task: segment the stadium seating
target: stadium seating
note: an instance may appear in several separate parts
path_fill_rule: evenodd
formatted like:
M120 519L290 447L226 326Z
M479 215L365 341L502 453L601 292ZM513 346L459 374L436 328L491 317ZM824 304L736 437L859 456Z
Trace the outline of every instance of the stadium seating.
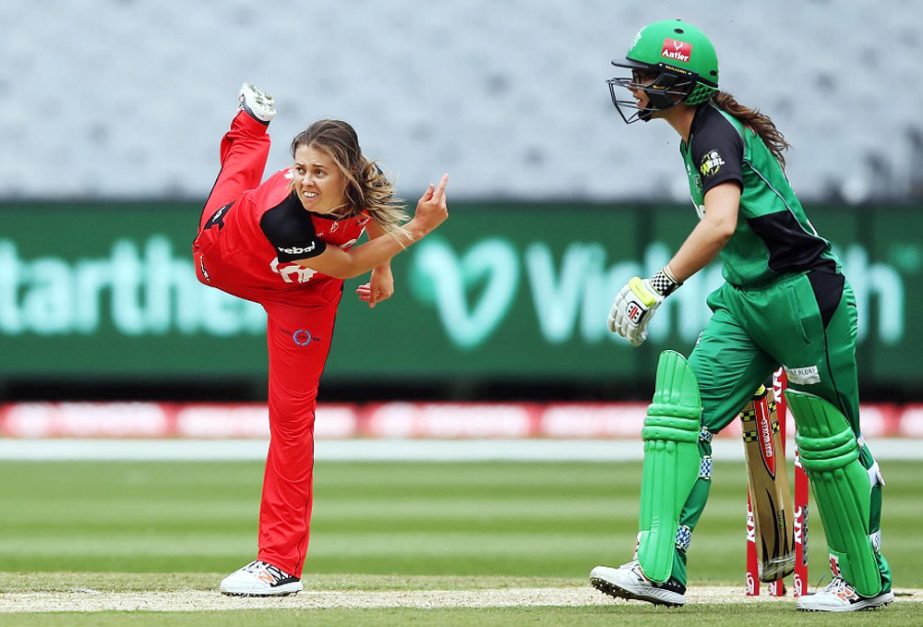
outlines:
M886 11L872 3L786 0L774 3L628 3L594 0L580 3L472 0L450 4L407 0L294 2L229 0L220 3L146 2L127 0L49 0L0 4L0 58L0 140L4 148L0 198L69 197L201 197L209 191L217 166L217 141L226 127L239 83L247 79L272 92L279 103L270 168L286 165L288 139L315 118L339 117L355 124L366 152L398 176L400 192L409 199L443 171L451 172L453 198L685 199L687 194L674 133L663 124L625 126L612 108L604 81L614 73L608 60L623 54L641 23L679 15L710 33L720 55L722 87L772 116L794 146L788 166L795 189L806 199L841 197L851 201L905 194L923 187L910 165L920 162L922 123L915 110L923 96L919 68L923 45L913 1L894 0Z

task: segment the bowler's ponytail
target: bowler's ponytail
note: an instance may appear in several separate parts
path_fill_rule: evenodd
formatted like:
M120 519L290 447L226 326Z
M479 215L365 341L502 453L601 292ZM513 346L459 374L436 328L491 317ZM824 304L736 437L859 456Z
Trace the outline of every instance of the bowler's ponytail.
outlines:
M381 169L376 162L367 160L363 155L361 172L356 190L356 205L366 210L374 221L386 231L391 231L400 226L408 219L402 203L394 197L394 186Z

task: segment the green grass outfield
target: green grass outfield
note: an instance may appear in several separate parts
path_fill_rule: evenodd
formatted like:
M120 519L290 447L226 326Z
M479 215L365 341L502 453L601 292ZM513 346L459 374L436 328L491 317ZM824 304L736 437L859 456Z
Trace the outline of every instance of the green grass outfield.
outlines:
M317 464L314 524L305 577L306 590L385 590L583 587L589 570L598 563L618 564L630 558L637 527L640 464L512 463L421 463L325 462ZM174 462L0 462L0 592L75 590L170 591L213 590L222 576L254 557L262 465L258 463ZM339 608L167 613L44 613L0 614L2 625L77 624L294 624L298 623L579 624L610 622L668 624L711 613L710 624L738 624L743 616L770 624L833 624L832 617L795 613L790 603L768 602L756 605L699 605L671 611L618 601L606 606L424 609L406 608L366 609ZM739 585L743 597L745 480L743 464L716 463L711 499L695 534L689 558L690 585ZM886 462L885 467L884 550L892 565L897 589L923 587L923 538L918 530L923 511L919 498L923 462ZM849 618L857 624L913 624L923 607L904 598L886 610ZM828 580L822 530L814 508L809 523L810 584Z

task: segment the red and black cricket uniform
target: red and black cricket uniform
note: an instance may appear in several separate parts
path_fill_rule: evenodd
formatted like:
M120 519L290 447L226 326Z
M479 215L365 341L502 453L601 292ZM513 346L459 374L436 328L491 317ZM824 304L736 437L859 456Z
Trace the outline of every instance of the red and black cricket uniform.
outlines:
M336 311L341 298L343 281L308 269L292 262L321 254L329 245L348 249L360 237L370 217L366 214L338 220L307 212L291 189L292 172L286 168L260 184L271 146L266 126L241 111L234 119L220 146L221 170L200 218L199 231L192 248L198 281L238 297L260 303L268 314L267 335L269 362L268 406L271 437L264 479L259 525L259 552L257 557L296 577L301 577L308 544L313 491L314 423L318 384L330 348Z

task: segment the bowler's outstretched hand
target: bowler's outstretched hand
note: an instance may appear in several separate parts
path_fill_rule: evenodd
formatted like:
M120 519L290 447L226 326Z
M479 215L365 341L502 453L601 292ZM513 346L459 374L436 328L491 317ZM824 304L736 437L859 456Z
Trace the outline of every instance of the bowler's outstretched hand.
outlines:
M448 216L446 194L445 192L449 174L444 174L437 185L430 184L417 203L415 214L411 223L415 223L422 231L421 236L427 234L436 228L446 220Z

